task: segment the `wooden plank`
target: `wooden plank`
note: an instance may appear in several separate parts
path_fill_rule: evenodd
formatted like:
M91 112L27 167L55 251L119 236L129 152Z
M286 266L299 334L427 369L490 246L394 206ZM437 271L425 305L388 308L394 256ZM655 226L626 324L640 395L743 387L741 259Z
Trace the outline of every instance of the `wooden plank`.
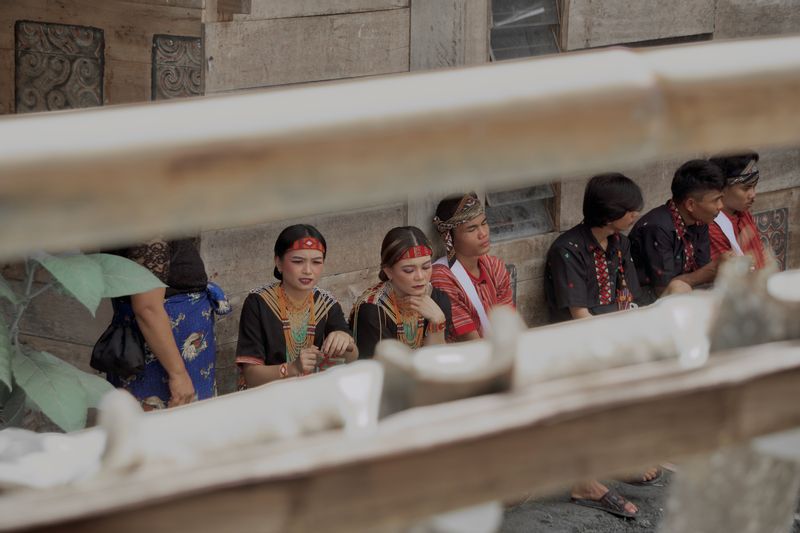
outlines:
M717 355L704 367L687 373L671 361L632 366L544 383L522 392L480 397L407 411L382 421L376 433L359 439L342 439L339 434L322 434L291 442L223 450L201 470L192 466L153 467L121 479L97 479L80 486L41 492L19 492L0 499L0 530L58 523L58 531L134 531L147 524L150 531L173 531L175 523L197 531L213 531L223 514L236 516L225 531L244 531L263 520L262 531L354 531L401 527L424 516L530 491L540 494L581 478L622 474L650 464L706 452L769 432L800 425L800 403L786 401L787 387L800 385L800 345L796 342L760 346ZM331 506L329 499L335 494L349 494Z
M226 227L364 207L471 187L496 188L550 181L554 175L577 176L664 158L743 147L800 143L800 56L792 52L800 46L800 37L739 42L715 42L653 50L614 49L459 69L147 105L21 117L0 122L0 196L1 258L12 258L38 248L64 249L135 241L162 232L196 232L199 227ZM214 197L216 209L196 209Z
M272 20L207 24L205 28L205 53L207 58L206 87L207 94L221 91L401 72L408 70L408 9L367 13Z
M233 20L258 20L340 14L377 11L409 7L409 0L258 0L252 4L252 8L248 15L236 15Z
M480 64L487 62L489 58L489 26L491 2L487 0L418 0L411 4L410 65L411 71Z
M147 102L151 100L151 80L152 68L151 64L126 61L110 60L106 62L105 77L105 104L109 105Z
M247 14L251 13L252 7L252 0L217 0L217 10L222 13L233 15L234 14Z
M609 45L710 33L714 31L715 0L640 0L633 2L625 0L605 0L601 2L594 2L590 0L570 0L567 14L568 26L562 28L562 38L567 50L574 50Z
M105 38L105 57L107 61L112 60L145 63L151 63L153 34L165 34L197 37L201 36L201 24L202 10L145 3L111 2L96 2L92 0L27 0L20 2L0 2L0 49L14 50L14 25L17 20L28 20L40 22L88 26L103 29Z
M15 105L14 81L15 79L14 53L12 50L4 50L0 49L0 115L14 113Z
M182 7L196 9L204 9L207 0L110 0L121 3L130 3L147 4L166 7Z

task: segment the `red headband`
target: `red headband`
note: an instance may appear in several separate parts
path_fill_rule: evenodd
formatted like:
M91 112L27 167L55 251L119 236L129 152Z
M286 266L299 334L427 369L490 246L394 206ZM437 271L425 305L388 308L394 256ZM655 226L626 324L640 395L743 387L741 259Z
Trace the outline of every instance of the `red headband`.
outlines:
M412 259L427 256L432 256L432 250L428 246L422 245L409 247L401 256L397 261L408 259Z
M317 239L313 237L305 237L295 241L289 248L289 250L317 250L325 254L325 248L321 242Z

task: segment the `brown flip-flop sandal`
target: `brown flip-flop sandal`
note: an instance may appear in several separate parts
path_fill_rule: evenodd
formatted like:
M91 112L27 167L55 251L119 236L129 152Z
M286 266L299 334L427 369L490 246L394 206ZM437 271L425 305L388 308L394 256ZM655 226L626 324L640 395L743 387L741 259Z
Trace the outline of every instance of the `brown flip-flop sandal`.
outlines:
M639 513L631 513L625 510L625 505L628 501L615 490L610 488L599 500L583 499L571 497L572 502L578 505L607 512L620 517L629 518L636 518Z

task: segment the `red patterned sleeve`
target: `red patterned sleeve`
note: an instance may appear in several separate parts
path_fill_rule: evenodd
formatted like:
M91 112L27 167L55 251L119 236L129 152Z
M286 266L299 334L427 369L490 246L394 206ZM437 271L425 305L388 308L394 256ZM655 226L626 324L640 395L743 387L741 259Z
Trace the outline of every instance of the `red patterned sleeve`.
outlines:
M494 280L497 292L497 305L504 305L514 307L513 300L513 289L512 291L510 276L504 262L500 259L496 257L490 256L491 262L491 267L492 279Z
M708 225L710 243L711 259L714 260L716 259L725 252L731 250L731 245L719 226L714 222Z
M446 294L450 301L451 306L453 327L455 336L462 336L478 329L472 317L472 307L468 300L466 295L451 272L449 268L443 265L434 265L431 280L432 285Z

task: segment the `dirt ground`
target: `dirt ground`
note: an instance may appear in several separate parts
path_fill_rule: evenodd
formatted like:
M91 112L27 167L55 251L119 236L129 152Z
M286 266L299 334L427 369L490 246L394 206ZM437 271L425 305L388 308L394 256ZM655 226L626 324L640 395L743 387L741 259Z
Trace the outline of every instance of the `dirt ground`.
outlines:
M636 519L619 518L610 514L570 503L568 492L545 499L527 501L506 510L503 523L500 532L505 533L635 533L656 532L663 516L669 484L668 472L662 484L655 486L634 486L617 482L607 482L608 486L613 487L639 507L641 515ZM800 503L799 506L789 533L800 533Z

